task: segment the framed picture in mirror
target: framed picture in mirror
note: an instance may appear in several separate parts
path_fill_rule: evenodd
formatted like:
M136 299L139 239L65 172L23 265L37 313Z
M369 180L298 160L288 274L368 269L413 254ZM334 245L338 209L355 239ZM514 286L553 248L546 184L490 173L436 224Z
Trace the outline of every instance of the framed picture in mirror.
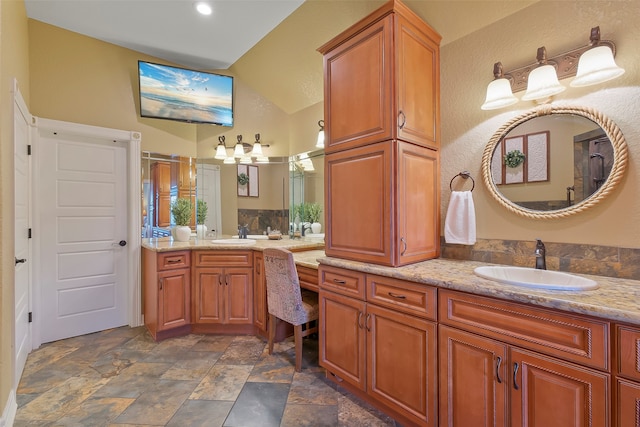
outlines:
M259 197L259 180L258 167L254 165L237 165L237 195L241 197Z

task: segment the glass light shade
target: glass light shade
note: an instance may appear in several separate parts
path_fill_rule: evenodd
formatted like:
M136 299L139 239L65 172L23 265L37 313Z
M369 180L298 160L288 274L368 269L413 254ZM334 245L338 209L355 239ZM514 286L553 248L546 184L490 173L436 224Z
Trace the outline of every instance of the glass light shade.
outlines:
M486 98L484 103L481 107L482 110L490 110L502 108L514 104L519 101L513 94L509 80L505 78L497 78L488 84Z
M324 148L324 144L325 138L324 131L325 130L321 129L318 134L316 146L318 148Z
M531 71L528 77L527 91L522 98L522 100L537 100L546 98L562 92L567 88L559 83L555 68L551 65L541 65Z
M305 158L300 161L300 163L301 165L305 172L306 171L314 171L315 169L311 159L307 158Z
M235 158L233 157L228 157L224 159L223 164L235 164L236 162Z
M577 73L576 77L571 81L570 86L575 87L580 87L592 85L604 82L618 77L624 74L625 70L617 66L614 59L612 50L607 46L597 46L586 51L580 56Z
M251 157L249 156L242 156L240 159L240 163L243 164L251 164L252 162Z
M243 157L245 155L243 146L241 143L237 143L235 146L234 151L234 157L239 158Z
M263 155L261 143L257 142L255 143L254 143L251 154L252 157L259 157Z
M216 147L216 152L214 158L217 159L226 159L227 157L226 149L224 145L220 144Z

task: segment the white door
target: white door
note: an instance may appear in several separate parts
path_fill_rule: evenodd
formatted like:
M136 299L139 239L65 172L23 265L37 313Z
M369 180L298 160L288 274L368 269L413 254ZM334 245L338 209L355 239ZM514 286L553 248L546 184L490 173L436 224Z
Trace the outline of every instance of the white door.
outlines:
M14 384L16 388L22 374L28 354L32 351L31 336L31 329L29 324L30 298L30 274L32 262L29 234L30 196L30 168L28 150L30 142L30 125L31 117L14 81L14 183L15 197L14 201L15 223L15 240L14 244L15 264L15 324L14 333L15 369Z
M203 200L207 203L207 216L205 222L208 232L216 231L217 235L222 234L221 223L221 207L220 184L220 166L208 164L197 164L197 179L196 184L198 201Z
M38 142L38 210L40 302L41 316L39 323L42 343L98 331L128 324L127 283L128 263L126 246L127 232L127 149L124 143L100 138L78 137L71 135L61 136L50 130L40 130Z

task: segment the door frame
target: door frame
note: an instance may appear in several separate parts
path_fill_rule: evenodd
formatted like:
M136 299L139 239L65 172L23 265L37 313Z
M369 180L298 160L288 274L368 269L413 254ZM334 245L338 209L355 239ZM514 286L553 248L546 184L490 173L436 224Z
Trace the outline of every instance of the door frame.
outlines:
M40 130L56 131L60 136L64 134L85 137L91 139L104 139L127 143L127 203L128 207L127 220L127 251L129 271L127 273L127 317L130 328L143 325L140 267L141 251L141 225L140 221L141 203L140 191L141 185L141 153L140 149L141 133L134 131L127 131L81 124L41 118L33 116L32 122L35 129L32 135L32 163L37 166L39 152ZM42 310L40 279L38 269L34 269L32 282L33 308L34 317L32 330L33 348L37 348L42 344L41 331L41 319L38 315ZM38 224L33 224L33 252L34 265L39 265L41 259L39 234L37 228ZM37 217L40 207L38 203L40 194L38 188L34 186L32 200L33 218ZM38 167L33 167L32 183L39 183L39 174Z

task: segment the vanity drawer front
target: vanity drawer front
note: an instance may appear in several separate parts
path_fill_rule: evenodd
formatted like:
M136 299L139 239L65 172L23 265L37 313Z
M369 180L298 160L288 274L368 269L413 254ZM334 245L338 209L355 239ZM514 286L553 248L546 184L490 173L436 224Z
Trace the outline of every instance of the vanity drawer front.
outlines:
M189 267L190 265L190 251L173 251L167 252L158 253L157 258L157 270L159 271L182 268Z
M367 275L366 279L367 301L383 306L414 315L427 318L431 320L436 320L437 315L436 308L436 300L437 296L436 289L431 287L391 278L372 275Z
M640 381L640 329L618 325L616 328L617 344L618 360L617 362L619 375L636 381Z
M455 327L560 358L604 370L610 370L610 360L609 353L610 339L609 334L610 326L609 322L504 301L446 290L439 290L439 322Z
M364 300L365 298L365 274L351 270L321 265L319 268L319 278L320 288L332 291L337 293L354 297Z
M215 250L209 251L194 251L194 261L196 267L252 267L252 251Z
M317 269L301 266L295 266L298 274L300 286L302 288L310 290L317 292L319 291L318 278L318 273Z

